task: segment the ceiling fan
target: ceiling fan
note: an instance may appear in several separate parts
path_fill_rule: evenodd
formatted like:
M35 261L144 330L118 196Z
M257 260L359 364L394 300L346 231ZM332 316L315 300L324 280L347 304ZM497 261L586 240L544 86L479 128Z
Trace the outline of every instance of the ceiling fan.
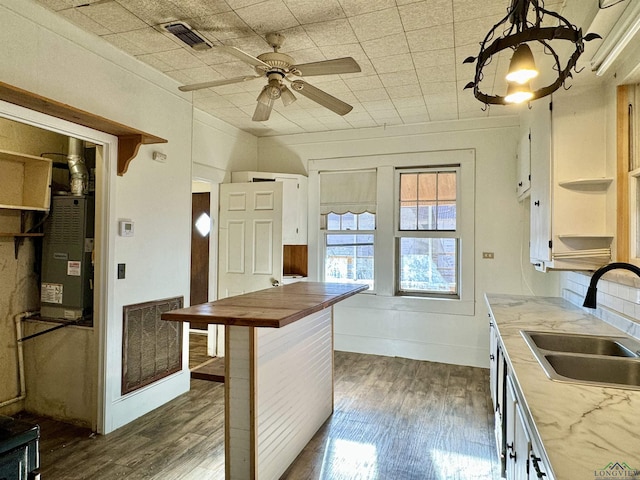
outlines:
M352 57L346 57L302 64L296 64L292 57L279 51L285 37L279 33L271 33L266 36L267 41L273 49L273 52L264 53L255 57L235 47L229 46L223 46L217 47L255 68L257 75L243 76L182 86L178 89L184 92L248 81L258 78L266 77L268 82L257 97L257 104L252 121L268 121L275 100L281 98L285 106L289 105L294 102L296 98L291 89L297 92L326 108L340 115L344 115L353 110L352 106L315 87L300 79L291 79L296 77L352 73L356 73L361 71L360 67ZM283 81L288 81L291 85L290 90Z

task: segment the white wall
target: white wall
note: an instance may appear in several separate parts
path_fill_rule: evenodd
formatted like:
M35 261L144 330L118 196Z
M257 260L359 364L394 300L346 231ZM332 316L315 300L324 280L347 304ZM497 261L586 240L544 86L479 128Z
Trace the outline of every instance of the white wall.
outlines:
M102 314L96 318L102 367L99 382L105 384L100 398L99 427L107 433L189 389L189 379L185 350L183 371L124 397L120 396L122 317L122 306L181 295L189 302L189 288L192 155L196 157L205 178L220 176L230 167L256 168L255 139L219 121L192 111L191 94L179 93L176 82L112 47L99 38L88 34L29 0L0 0L0 17L4 26L0 33L1 81L166 139L166 144L142 146L123 177L116 177L112 142L102 172L102 216L100 230L103 234L102 276L96 279L101 290ZM117 236L117 221L124 218L135 222L135 236L128 238ZM125 263L127 275L124 280L115 280L117 263ZM151 158L155 149L167 155L167 163L154 162ZM43 121L54 129L63 123L53 119ZM79 126L84 138L91 138L92 134ZM76 127L64 124L67 133L74 133ZM96 133L106 143L104 134Z
M602 82L602 93L605 105L605 111L603 120L605 128L605 140L604 153L606 160L606 175L614 178L607 206L607 230L615 232L618 219L618 207L615 195L617 188L616 174L617 170L617 86L640 83L640 50L637 45L640 40L640 32L636 30L633 34L631 29L638 20L638 4L634 2L624 2L618 8L624 10L609 35L613 38L618 38L627 43L614 45L605 38L602 43L602 47L605 52L612 50L616 51L597 79ZM640 338L640 330L637 325L640 313L636 303L638 284L637 279L634 275L622 270L614 270L606 275L598 284L599 298L599 307L597 311L587 310ZM572 272L562 274L561 280L562 296L581 306L589 278L583 274ZM612 244L614 261L616 258L616 238ZM627 320L631 322L627 328L623 328ZM619 25L626 26L618 31ZM623 322L617 317L624 317ZM636 143L640 140L635 138Z
M430 152L444 150L475 149L475 273L475 312L472 316L441 313L425 313L422 308L411 307L410 303L394 297L377 298L373 301L362 294L339 304L335 310L336 349L479 366L488 366L488 321L483 299L484 292L530 293L529 284L545 293L554 292L557 285L538 281L540 275L528 264L528 223L522 219L526 206L517 201L515 190L517 144L519 136L518 118L503 117L402 127L391 127L326 133L259 138L259 170L307 174L307 162L312 159L350 157L413 152ZM481 259L483 251L495 252L493 261ZM310 218L309 223L319 220Z

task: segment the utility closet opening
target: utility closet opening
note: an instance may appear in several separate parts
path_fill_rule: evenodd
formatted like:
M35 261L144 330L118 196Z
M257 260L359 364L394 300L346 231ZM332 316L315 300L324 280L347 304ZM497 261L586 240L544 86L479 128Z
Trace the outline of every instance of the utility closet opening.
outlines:
M94 331L96 304L93 293L98 290L94 280L97 254L95 241L96 195L96 166L103 163L103 146L10 119L0 118L0 263L9 266L0 279L0 290L11 293L0 300L0 307L8 313L0 323L0 338L12 339L0 347L0 379L7 388L0 399L0 415L12 415L24 411L97 430L98 362L97 335Z

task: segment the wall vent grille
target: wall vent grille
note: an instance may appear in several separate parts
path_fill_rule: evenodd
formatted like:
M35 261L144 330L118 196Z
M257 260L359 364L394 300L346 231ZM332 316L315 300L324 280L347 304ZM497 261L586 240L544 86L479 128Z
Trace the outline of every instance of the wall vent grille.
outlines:
M182 366L182 322L161 321L161 313L183 307L183 296L161 300L126 306L124 308L122 380L121 395L126 394L181 370Z

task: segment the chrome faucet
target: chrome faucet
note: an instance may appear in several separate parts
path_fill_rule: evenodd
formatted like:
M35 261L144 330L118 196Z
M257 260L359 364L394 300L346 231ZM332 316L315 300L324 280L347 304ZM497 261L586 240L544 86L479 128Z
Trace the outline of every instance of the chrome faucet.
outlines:
M614 269L623 269L631 271L640 277L640 268L632 264L620 262L614 262L604 266L595 271L591 278L590 284L587 291L583 305L585 307L595 309L596 305L597 290L596 285L599 279L607 272Z

